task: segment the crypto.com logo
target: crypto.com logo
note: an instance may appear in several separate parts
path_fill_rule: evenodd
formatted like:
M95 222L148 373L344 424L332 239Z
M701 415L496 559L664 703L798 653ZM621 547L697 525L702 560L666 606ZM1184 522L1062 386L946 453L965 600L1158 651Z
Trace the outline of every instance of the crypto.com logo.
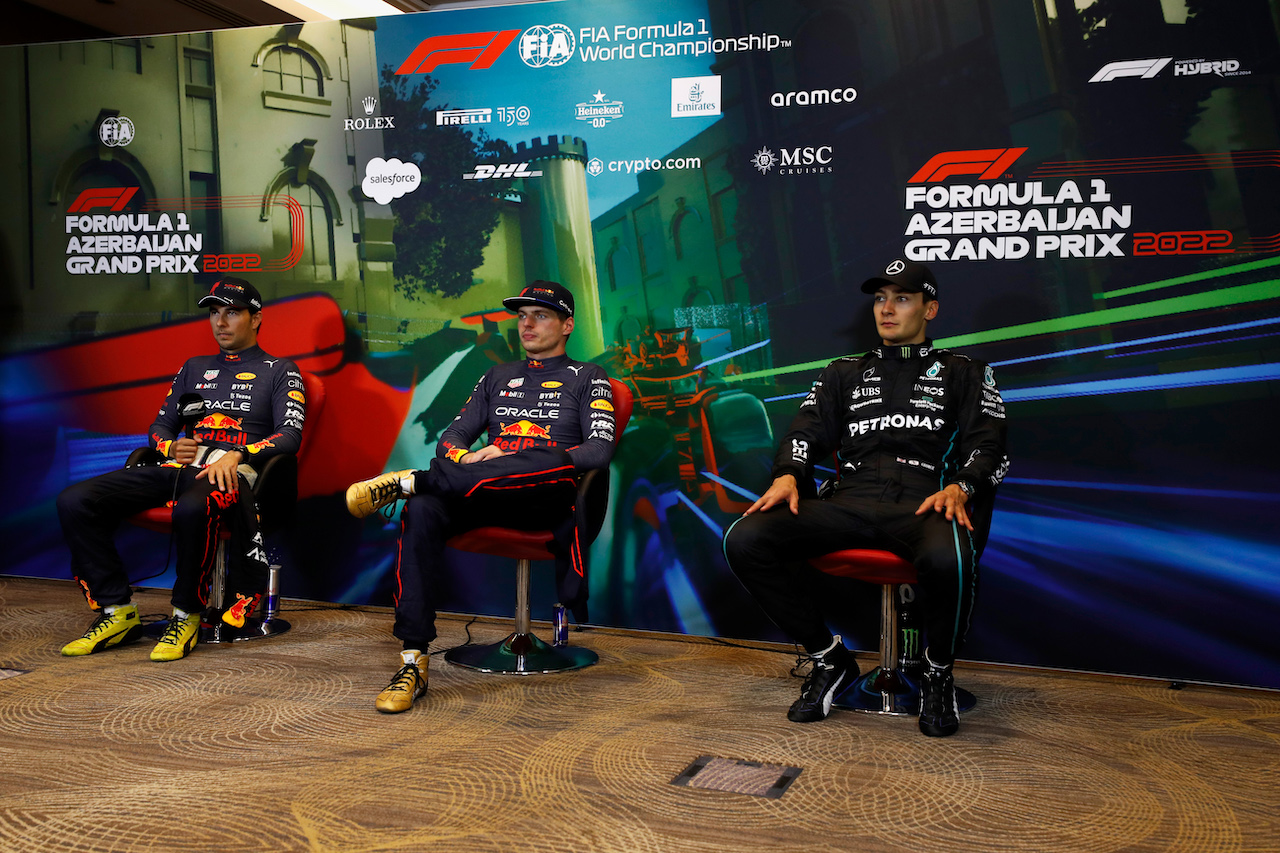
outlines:
M1171 61L1173 57L1133 60L1110 62L1101 67L1090 79L1090 83L1106 82L1123 77L1139 77L1145 79L1153 78Z
M520 33L520 29L500 31L472 33L430 37L422 41L396 71L396 75L423 73L430 73L443 64L469 64L470 69L488 69Z
M980 180L990 180L1000 177L1028 148L998 148L943 152L933 157L909 179L909 183L927 183L938 182L957 175L978 175Z

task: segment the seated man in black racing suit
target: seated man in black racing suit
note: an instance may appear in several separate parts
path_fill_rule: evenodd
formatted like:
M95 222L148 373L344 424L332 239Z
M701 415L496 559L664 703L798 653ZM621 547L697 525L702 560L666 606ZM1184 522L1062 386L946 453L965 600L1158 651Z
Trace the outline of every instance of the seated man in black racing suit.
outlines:
M883 548L915 563L927 637L919 727L928 736L948 736L959 729L952 665L968 628L974 597L977 564L990 518L971 519L970 499L989 496L1007 472L1005 410L990 367L953 352L934 348L926 335L926 323L938 314L937 283L927 267L897 259L861 287L874 295L874 316L883 345L863 356L840 358L826 367L803 402L775 457L773 485L725 532L724 547L728 564L773 621L805 649L814 664L787 718L798 723L825 719L836 694L858 676L857 663L839 638L828 630L810 590L815 571L805 561L810 557L850 548ZM830 496L812 497L813 464L837 451L839 478Z
M573 328L574 299L559 283L538 280L502 303L518 315L518 329L527 359L493 367L481 378L459 414L442 434L428 471L400 470L351 485L347 493L348 510L360 519L404 496L409 496L402 512L393 634L402 641L401 665L387 688L376 697L375 707L386 714L405 711L427 690L429 643L436 637L432 574L441 563L447 539L471 528L490 525L555 531L559 597L580 622L586 618L587 574L577 532L584 518L575 503L577 475L608 465L613 452L616 427L610 382L601 366L568 359L565 346ZM485 433L489 443L473 451L470 446Z
M150 446L167 459L161 465L139 465L107 473L68 487L57 498L57 510L71 555L71 567L93 610L101 612L83 636L62 648L63 656L85 655L132 641L143 633L127 574L112 537L121 520L146 509L173 502L172 523L177 552L172 619L150 656L154 662L184 658L196 645L202 612L208 605L208 586L216 555L220 521L227 520L231 533L228 592L234 602L220 616L228 624L240 628L256 606L267 581L268 569L251 488L259 470L271 456L298 452L305 415L305 397L298 368L289 360L273 358L256 345L262 319L262 297L249 282L231 276L218 281L197 304L207 310L219 353L191 358L180 369L150 431ZM186 415L186 437L178 437L184 425L184 409L204 416Z

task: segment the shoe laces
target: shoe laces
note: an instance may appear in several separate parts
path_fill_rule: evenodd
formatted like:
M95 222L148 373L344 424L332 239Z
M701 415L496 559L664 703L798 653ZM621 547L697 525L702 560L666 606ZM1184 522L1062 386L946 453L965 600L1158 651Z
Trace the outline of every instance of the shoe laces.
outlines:
M174 617L170 619L165 631L158 642L161 644L167 644L178 645L181 639L181 633L187 626L187 622L190 617L186 619L181 619Z
M370 500L382 515L389 519L394 517L395 507L400 497L401 491L401 486L398 479L392 478L383 483L370 485Z
M951 670L930 667L926 670L923 680L922 699L924 712L931 715L942 715L950 704L950 696L954 689L954 678Z
M114 614L109 614L104 612L97 617L89 627L84 636L86 638L93 638L100 632L110 627Z
M801 692L802 697L808 697L814 690L819 677L832 669L832 665L824 662L822 657L802 653L798 653L795 664L790 671L791 677L805 677Z
M387 689L401 690L412 693L416 693L420 686L424 683L417 665L413 663L405 663L394 675Z

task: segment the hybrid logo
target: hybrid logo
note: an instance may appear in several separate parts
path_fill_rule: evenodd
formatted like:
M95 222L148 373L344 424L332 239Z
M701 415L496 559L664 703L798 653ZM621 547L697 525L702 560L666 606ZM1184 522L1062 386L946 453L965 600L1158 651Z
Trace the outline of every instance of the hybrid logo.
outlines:
M430 73L443 64L468 64L474 70L488 69L520 33L519 29L494 32L484 32L430 37L421 42L396 71L397 75Z
M540 171L530 171L528 161L514 164L476 164L474 172L462 175L464 180L507 179L516 178L527 178L538 177L544 174Z
M1177 60L1174 65L1173 76L1193 76L1211 74L1221 77L1246 75L1251 72L1239 72L1240 64L1238 60L1232 59L1213 61L1197 60Z
M576 44L575 38L571 30L562 24L532 26L521 36L519 44L519 54L526 65L536 68L561 66L572 58Z
M984 149L944 152L934 156L909 179L909 183L927 183L938 182L953 176L977 174L980 180L992 180L1004 174L1011 166L1028 148L1015 148Z
M1108 63L1101 67L1090 79L1090 83L1108 82L1115 79L1126 77L1139 77L1143 79L1149 79L1154 77L1172 60L1171 56L1162 58L1118 61Z

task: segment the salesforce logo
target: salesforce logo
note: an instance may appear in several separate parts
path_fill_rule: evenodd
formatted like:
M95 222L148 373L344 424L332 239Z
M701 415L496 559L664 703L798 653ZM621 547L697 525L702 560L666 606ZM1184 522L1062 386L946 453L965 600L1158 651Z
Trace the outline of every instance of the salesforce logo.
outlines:
M372 158L366 168L366 175L361 184L361 189L366 196L372 198L378 203L384 205L418 188L421 178L419 167L412 162L404 163L397 159L385 160L381 158Z

